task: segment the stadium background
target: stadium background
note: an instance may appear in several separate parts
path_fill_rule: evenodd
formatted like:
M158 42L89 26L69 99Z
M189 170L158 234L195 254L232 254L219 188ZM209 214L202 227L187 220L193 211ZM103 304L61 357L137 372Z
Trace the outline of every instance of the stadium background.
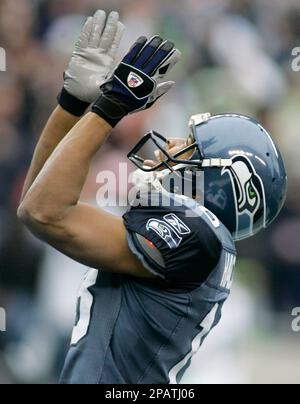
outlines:
M172 39L183 52L183 61L174 76L179 85L154 110L123 120L103 152L95 159L84 195L85 200L94 201L97 191L96 174L103 169L117 170L117 162L124 161L128 150L146 130L153 128L171 136L186 135L188 116L198 112L237 112L255 116L273 133L286 161L289 177L289 192L285 209L274 225L261 235L238 245L240 255L232 297L225 308L223 324L210 336L183 381L194 383L300 383L300 334L292 331L292 309L300 306L300 193L299 182L300 74L292 70L292 49L300 45L300 6L297 0L255 0L249 1L209 0L33 0L0 0L0 44L7 52L7 71L0 74L0 306L7 310L7 332L0 332L0 383L55 383L68 345L74 315L76 292L85 269L60 255L36 240L18 222L15 214L22 185L34 146L42 127L55 104L55 98L62 85L62 75L85 16L99 8L119 10L128 29L121 46L124 52L138 35L159 33Z

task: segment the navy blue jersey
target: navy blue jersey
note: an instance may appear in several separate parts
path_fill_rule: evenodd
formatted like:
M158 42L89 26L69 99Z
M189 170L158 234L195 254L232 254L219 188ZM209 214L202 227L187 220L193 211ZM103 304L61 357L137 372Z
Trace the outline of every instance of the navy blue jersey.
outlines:
M74 384L175 384L179 383L193 356L198 350L210 331L220 320L222 307L229 295L232 282L232 274L236 257L236 252L233 240L229 232L212 213L191 199L174 196L172 202L181 202L168 207L162 205L158 194L156 203L147 206L146 196L139 206L131 208L124 216L129 246L132 251L142 262L144 267L156 275L154 279L143 279L91 270L87 275L83 285L78 303L78 314L73 333L72 342L61 378L61 383Z

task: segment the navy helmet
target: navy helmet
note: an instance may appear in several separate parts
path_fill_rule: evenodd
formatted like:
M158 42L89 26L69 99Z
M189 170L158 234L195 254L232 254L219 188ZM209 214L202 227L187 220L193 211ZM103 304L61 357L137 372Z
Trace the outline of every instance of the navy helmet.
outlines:
M202 189L202 198L201 203L209 210L229 229L235 240L240 240L250 237L269 225L276 218L283 206L286 197L287 187L287 176L283 160L279 151L269 133L256 121L248 117L235 114L226 114L214 116L207 114L202 114L191 117L190 124L191 131L188 146L175 156L170 155L163 143L167 142L166 138L156 132L152 132L145 136L131 152L128 156L131 161L137 165L141 172L153 172L160 173L159 179L179 172L186 171L193 173L192 181L197 183L195 188ZM138 153L150 139L166 158L154 167L146 167L143 160ZM188 151L190 156L186 159ZM197 194L195 190L195 200Z

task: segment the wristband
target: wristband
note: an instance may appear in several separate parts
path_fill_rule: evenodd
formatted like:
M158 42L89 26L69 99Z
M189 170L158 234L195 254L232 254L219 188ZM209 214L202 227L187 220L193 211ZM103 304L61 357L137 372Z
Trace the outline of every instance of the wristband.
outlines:
M90 105L91 104L82 101L75 97L69 93L67 91L65 88L63 88L57 99L60 106L65 110L75 116L79 117L83 116L85 112Z
M115 101L113 97L108 97L102 94L98 99L92 106L92 111L102 118L114 128L124 117L128 115L128 113L126 109L119 100L116 99Z

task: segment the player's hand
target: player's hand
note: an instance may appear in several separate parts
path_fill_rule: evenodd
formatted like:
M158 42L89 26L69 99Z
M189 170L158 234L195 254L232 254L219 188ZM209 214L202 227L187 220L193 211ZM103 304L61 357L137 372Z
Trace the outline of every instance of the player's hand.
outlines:
M173 43L169 41L164 41L158 35L148 41L146 37L140 37L117 68L111 78L104 83L101 87L101 95L93 106L92 110L108 122L113 127L126 115L146 109L152 106L156 100L165 94L172 88L175 83L171 81L165 81L166 77L169 72L181 58L181 53L175 48Z
M119 47L125 28L123 24L119 21L119 14L116 12L111 12L108 17L104 11L98 10L93 17L89 17L84 26L77 42L70 62L64 76L64 87L62 92L59 97L59 102L62 107L75 115L79 116L83 115L88 106L98 98L99 94L99 88L112 73L116 66L116 58Z

